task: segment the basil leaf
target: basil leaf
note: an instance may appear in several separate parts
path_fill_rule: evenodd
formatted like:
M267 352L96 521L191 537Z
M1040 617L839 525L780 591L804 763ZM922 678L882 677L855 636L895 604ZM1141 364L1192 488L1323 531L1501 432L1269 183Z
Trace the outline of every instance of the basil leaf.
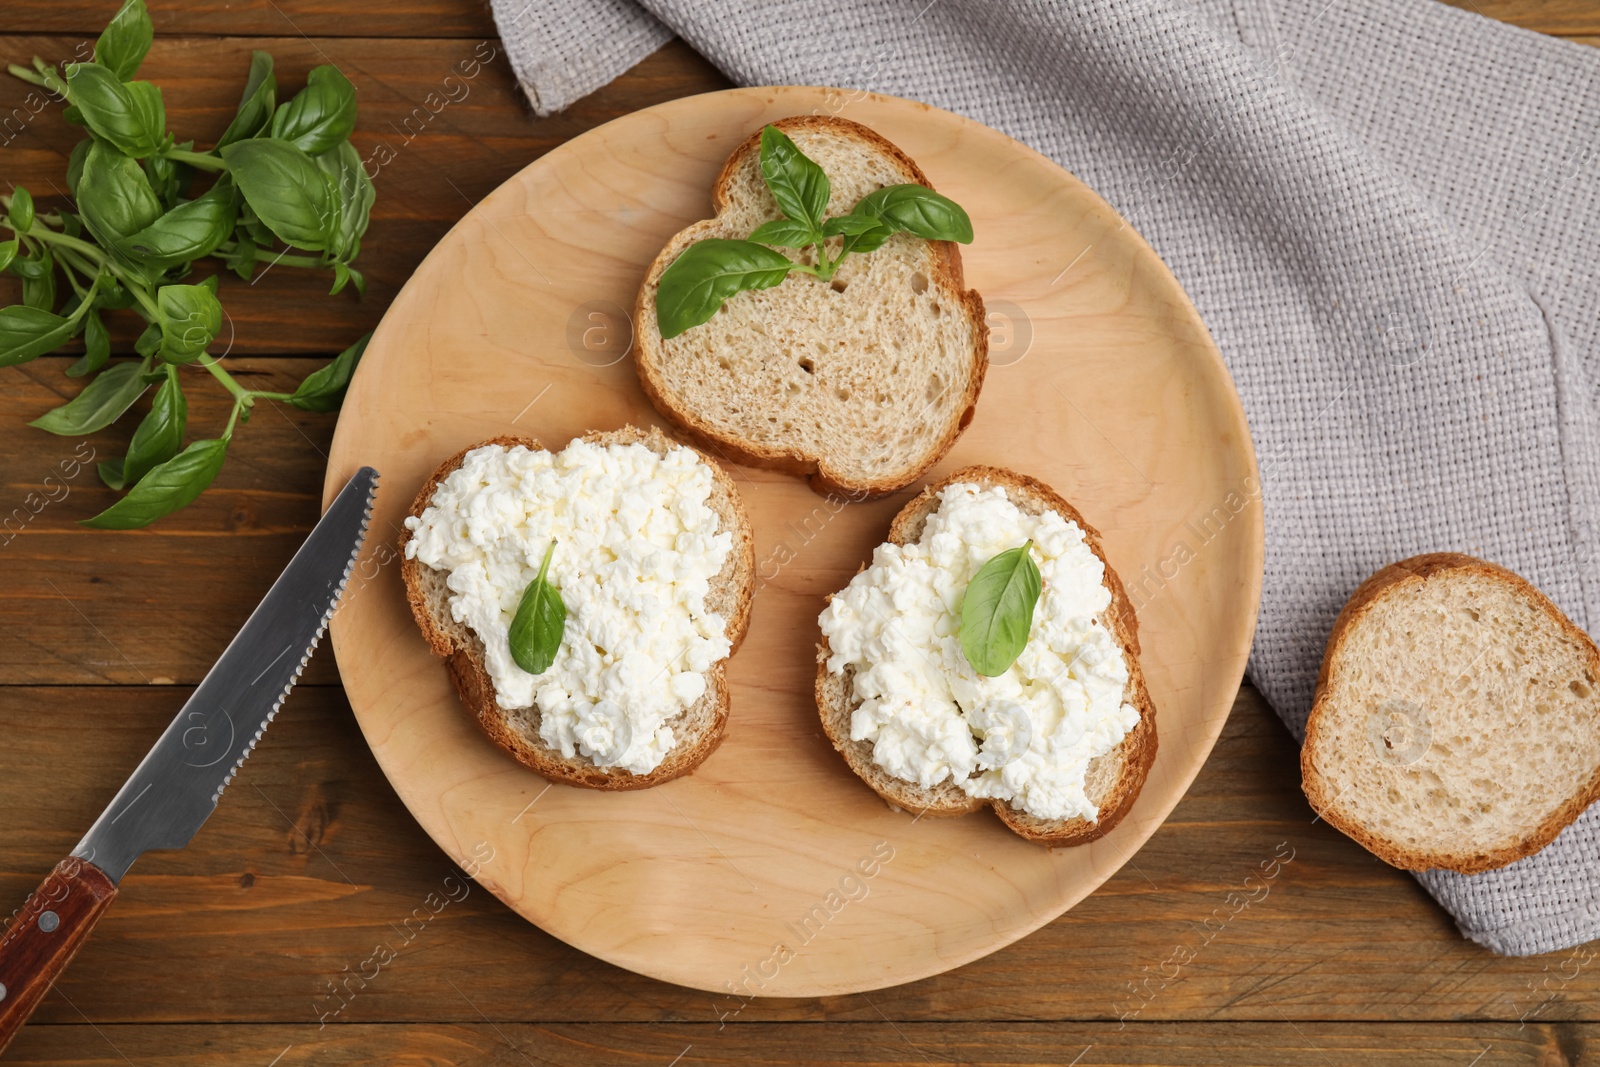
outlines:
M329 208L327 213L323 218L323 233L324 251L331 252L341 232L342 226L343 206L340 199L335 179L323 171L320 176L325 186Z
M337 231L332 236L327 249L331 255L347 264L359 251L360 239L366 231L375 194L373 182L366 172L358 153L347 140L316 157L317 166L332 180L340 207Z
M828 219L823 225L822 232L825 237L858 235L877 228L883 224L877 218L853 213Z
M35 216L32 196L25 187L18 186L13 189L11 205L8 214L12 227L19 233L25 233L31 229Z
M177 205L143 229L117 242L116 249L160 272L208 255L231 236L237 217L232 181L225 175L198 199Z
M147 472L176 455L181 447L187 416L187 404L182 390L177 367L169 365L165 368L164 379L153 400L151 409L135 431L125 458L100 464L98 470L103 481L113 489L123 489L126 485L138 482Z
M264 51L253 51L247 81L235 116L217 143L218 150L227 145L255 136L271 121L275 103L275 82L273 57Z
M67 376L75 378L99 371L108 362L110 355L110 342L108 332L96 310L92 309L87 312L84 330L85 354L66 371Z
M53 350L72 338L77 332L79 320L59 316L47 311L24 305L0 307L0 367L16 365Z
M364 296L366 292L366 285L364 276L362 272L342 262L335 262L336 282L330 293L337 293L342 289L347 281L353 284L358 294Z
M241 204L239 215L238 232L252 241L260 248L270 248L275 242L275 235L264 225L260 221L250 207L249 202Z
M873 228L846 237L843 243L842 253L865 253L873 251L880 247L898 231L891 225L879 220Z
M820 228L831 190L829 180L821 167L802 153L789 137L775 127L770 125L763 128L760 137L760 167L763 178L783 214L789 219L808 223L814 230Z
M153 356L161 347L162 333L160 325L155 322L150 322L135 341L134 350L137 354L144 356Z
M241 234L236 237L234 251L224 257L226 263L242 280L250 281L257 256L257 246L249 236Z
M148 81L123 82L107 68L93 63L79 63L69 68L67 77L73 101L90 130L130 156L143 157L154 153L161 148L165 139L165 116L160 89Z
M92 138L86 138L75 145L69 157L66 179L69 194L76 196L78 186L85 160L90 149L94 142Z
M329 412L337 410L356 367L372 335L370 331L354 344L341 353L327 365L309 374L290 397L289 403L303 410L317 412Z
M97 39L94 54L94 62L105 67L123 82L131 79L137 72L153 41L153 27L143 0L126 0Z
M104 245L113 246L120 240L149 226L162 214L161 205L151 189L145 174L136 161L105 142L95 140L87 151L77 193L78 207L89 230Z
M147 472L126 496L98 515L81 521L82 525L104 529L130 529L142 527L189 504L208 487L222 467L228 442L226 438L193 442L182 452Z
M272 233L288 244L311 251L321 251L327 247L330 228L337 225L337 205L332 198L331 184L317 165L303 150L284 142L268 139L254 139L231 144L222 150L222 156L249 206Z
M70 401L31 421L29 425L60 435L78 435L92 433L108 426L124 413L148 387L142 378L146 368L141 361L131 361L110 366L93 379Z
M193 180L194 168L187 164L176 162L166 156L158 154L146 158L144 166L152 189L167 211L188 195L187 191ZM191 151L195 142L191 140L172 146L183 151Z
M115 490L122 490L126 485L126 479L123 473L125 462L124 458L116 458L97 464L97 472L103 483L108 487Z
M329 295L335 295L342 291L352 279L352 273L349 267L342 261L334 261L333 265L335 277L335 281L329 291Z
M15 237L0 243L0 271L6 270L15 259L19 248L19 241Z
M748 240L763 244L781 247L802 248L817 242L822 237L809 223L796 221L789 219L779 219L764 223L749 235Z
M561 645L567 614L567 610L558 591L548 582L548 572L556 542L552 540L546 550L537 576L524 592L508 632L508 638L513 659L522 670L534 675L542 674L552 665Z
M312 156L329 150L347 139L354 128L357 108L355 88L338 69L328 64L311 69L306 87L274 112L270 126L270 136L291 143Z
M959 639L967 661L978 674L991 677L1003 674L1015 661L1025 646L1031 629L1034 611L1042 591L1042 576L1031 558L1029 539L1023 546L1001 552L984 564L970 581L963 597L959 625Z
M14 257L8 264L9 273L26 280L43 278L52 268L53 262L47 249L41 249L38 258L26 254Z
M852 213L877 218L893 228L895 232L904 231L929 240L945 240L968 243L973 239L972 224L965 211L953 201L921 185L903 184L884 188L869 194L857 203Z
M188 363L201 356L220 330L222 319L222 308L214 293L216 282L214 277L199 285L173 284L162 286L157 293L157 305L161 315L161 343L158 353L160 358L169 363Z
M119 280L103 276L95 303L97 307L109 310L119 310L131 307L136 303L136 298Z
M24 305L50 312L54 307L56 299L56 284L53 258L48 249L42 249L38 259L27 258L15 260L12 264L13 268L23 267L24 271L22 288Z
M673 337L710 319L728 298L742 291L770 288L779 284L795 264L780 253L752 241L707 239L691 245L664 270L659 280L656 297L657 328L664 339Z

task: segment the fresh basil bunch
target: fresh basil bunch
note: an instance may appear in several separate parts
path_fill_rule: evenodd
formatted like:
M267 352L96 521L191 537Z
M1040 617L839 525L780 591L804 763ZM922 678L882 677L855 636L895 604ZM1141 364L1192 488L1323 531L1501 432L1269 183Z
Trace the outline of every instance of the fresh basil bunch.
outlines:
M974 238L970 219L960 205L916 183L890 186L864 196L848 214L824 219L832 188L823 168L802 153L788 136L770 124L761 130L759 169L783 217L761 224L744 240L706 239L692 244L662 272L657 289L657 326L662 338L671 338L709 320L727 299L741 291L772 288L795 271L829 282L847 255L875 251L896 233L908 232L920 238L968 243ZM794 261L774 248L809 249L811 262ZM836 239L838 252L830 257L830 242Z
M63 77L41 59L8 71L66 102L64 117L89 132L71 153L66 178L72 207L38 212L26 188L1 197L0 268L22 278L23 304L0 308L0 367L21 364L82 335L86 353L65 373L90 379L75 398L30 423L55 434L96 433L122 416L152 385L157 392L124 457L98 466L105 483L128 494L85 525L120 529L141 527L192 502L216 477L234 430L258 399L278 400L311 411L335 411L366 342L364 338L287 394L246 390L208 353L224 321L215 276L187 284L194 262L210 255L247 280L258 263L333 270L332 293L366 284L353 264L368 223L375 190L348 138L356 121L355 88L334 66L312 69L305 89L278 104L271 55L255 51L238 112L212 152L198 152L168 131L160 88L135 76L153 41L153 27L143 0L126 0L96 42L93 62L68 65ZM235 401L222 435L183 446L188 415L179 370L191 363L219 380ZM135 344L136 360L113 363L102 310L134 309L148 325ZM202 192L193 191L201 173L215 176Z

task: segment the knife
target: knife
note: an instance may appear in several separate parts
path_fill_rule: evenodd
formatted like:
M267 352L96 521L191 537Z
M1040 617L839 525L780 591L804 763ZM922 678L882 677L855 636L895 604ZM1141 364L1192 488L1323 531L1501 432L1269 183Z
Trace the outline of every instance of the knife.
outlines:
M0 1052L11 1041L117 895L117 883L145 850L184 848L216 807L217 801L278 710L322 636L365 538L378 474L365 466L348 482L219 659L68 858L58 864L0 932Z

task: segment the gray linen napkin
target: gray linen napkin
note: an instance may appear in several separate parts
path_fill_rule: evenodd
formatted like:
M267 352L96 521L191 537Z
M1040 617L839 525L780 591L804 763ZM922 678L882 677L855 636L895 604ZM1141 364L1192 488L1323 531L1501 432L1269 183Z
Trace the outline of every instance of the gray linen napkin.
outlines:
M677 33L740 84L814 84L865 89L927 101L1002 130L1059 162L1104 195L1154 246L1194 300L1226 358L1250 419L1262 471L1267 553L1260 619L1249 676L1297 736L1302 732L1325 640L1337 611L1361 579L1391 561L1423 551L1463 550L1525 574L1590 633L1600 621L1600 419L1596 406L1600 367L1600 181L1594 163L1600 124L1600 53L1420 0L1202 0L740 0L712 5L686 0L493 0L509 55L536 110L549 114L607 82ZM1482 876L1435 872L1417 876L1471 938L1499 953L1523 955L1563 948L1600 935L1600 806L1536 856Z

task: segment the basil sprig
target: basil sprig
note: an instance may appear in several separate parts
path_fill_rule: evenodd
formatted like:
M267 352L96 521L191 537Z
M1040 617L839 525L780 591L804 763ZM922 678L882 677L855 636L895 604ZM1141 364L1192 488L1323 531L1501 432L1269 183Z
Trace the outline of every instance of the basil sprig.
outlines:
M556 542L552 540L546 550L537 576L524 591L508 632L508 638L513 659L526 673L538 675L549 669L554 661L561 644L567 615L567 611L558 591L548 580L548 573Z
M1021 546L1001 552L985 563L969 582L960 608L959 637L965 658L977 673L984 676L998 676L1010 668L1025 647L1032 624L1034 611L1042 592L1042 576L1030 553L1031 538Z
M852 253L874 251L897 233L905 232L924 239L968 243L974 238L970 219L960 205L921 185L903 184L879 189L862 198L848 214L824 218L832 187L821 166L803 154L788 136L770 124L763 128L760 139L760 172L783 217L759 225L745 240L707 239L690 244L660 275L656 297L657 328L665 340L707 321L737 292L774 287L792 272L806 273L824 282L831 281L841 262ZM793 260L772 248L811 249L811 262ZM837 240L838 255L830 255L830 241Z
M70 154L65 179L72 201L52 211L38 207L27 189L18 187L0 200L0 266L22 280L23 303L0 309L0 367L27 362L82 335L86 352L66 373L87 380L77 396L31 423L57 435L94 433L122 417L153 383L160 385L123 458L99 464L103 482L129 495L87 524L110 528L140 527L192 501L216 477L237 423L247 421L254 402L268 398L311 411L336 410L366 342L364 338L287 394L246 389L210 353L226 321L215 274L196 284L189 280L197 261L211 256L248 281L261 263L332 271L332 293L351 285L363 292L365 279L352 265L369 221L375 188L349 138L356 121L355 88L332 65L313 68L304 89L279 105L271 55L255 51L235 117L211 151L198 151L170 133L160 89L135 78L153 40L153 28L143 0L126 0L97 40L92 62L69 64L61 74L42 60L8 67L11 74L66 100L67 116L90 134ZM223 433L182 448L188 417L179 369L189 364L217 379L235 401ZM132 308L147 324L134 346L137 360L114 362L103 312Z

